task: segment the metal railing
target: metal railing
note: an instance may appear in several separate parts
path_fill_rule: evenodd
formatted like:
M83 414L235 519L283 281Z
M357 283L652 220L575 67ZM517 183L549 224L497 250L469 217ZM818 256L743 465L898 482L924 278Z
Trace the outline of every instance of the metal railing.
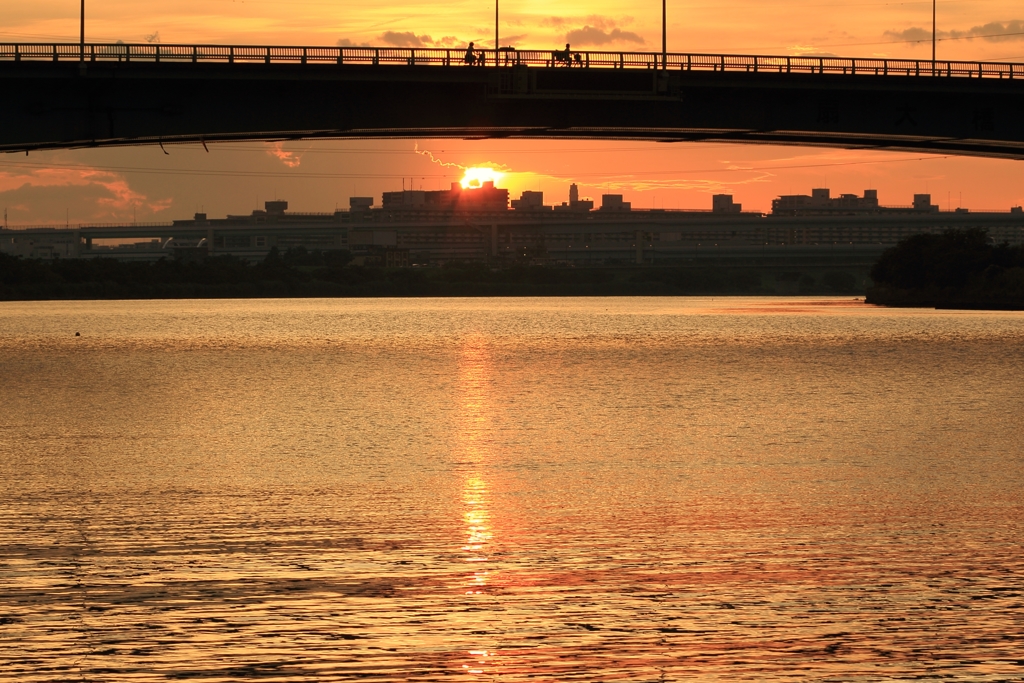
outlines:
M828 74L933 77L1004 78L1024 78L1024 64L1019 63L793 56L766 56L669 53L662 64L661 53L634 52L516 50L512 48L476 51L472 62L468 62L465 49L371 47L311 47L142 44L85 44L84 49L78 44L0 43L0 61L229 63L250 64L418 65L463 66L470 68L521 66L575 68L646 69L725 72Z

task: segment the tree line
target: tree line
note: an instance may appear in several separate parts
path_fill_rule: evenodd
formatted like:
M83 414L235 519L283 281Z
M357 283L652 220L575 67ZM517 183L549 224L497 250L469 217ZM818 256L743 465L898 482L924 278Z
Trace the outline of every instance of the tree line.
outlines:
M881 305L948 308L1007 309L1024 310L1024 245L994 244L983 229L954 229L938 234L920 234L907 238L883 254L870 273L873 284L867 291L867 302Z
M841 267L811 272L800 267L762 268L755 265L715 266L660 265L656 267L614 264L598 267L537 266L526 263L490 264L479 262L449 262L437 268L393 268L353 265L353 255L347 250L310 251L300 247L281 252L273 248L263 261L254 263L225 254L193 259L166 258L151 262L135 262L104 258L35 260L0 254L0 300L194 298L328 297L390 296L503 296L678 295L863 294L864 275L856 276Z

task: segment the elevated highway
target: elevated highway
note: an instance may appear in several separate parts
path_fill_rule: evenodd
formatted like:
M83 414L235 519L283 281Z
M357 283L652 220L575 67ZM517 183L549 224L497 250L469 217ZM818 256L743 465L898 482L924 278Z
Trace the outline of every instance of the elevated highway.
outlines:
M103 146L329 138L513 138L717 141L877 149L1024 159L1024 64L836 58L677 54L603 52L483 51L478 65L465 65L462 50L365 48L156 45L0 44L0 152Z

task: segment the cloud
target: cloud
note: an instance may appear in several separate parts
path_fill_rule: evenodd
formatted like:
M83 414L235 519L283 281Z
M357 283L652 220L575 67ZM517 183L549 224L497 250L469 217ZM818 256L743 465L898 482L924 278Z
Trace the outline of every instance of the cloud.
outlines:
M436 47L443 47L447 48L464 46L466 43L455 36L445 36L431 43Z
M640 179L633 176L612 177L603 182L597 182L591 181L590 185L596 189L618 191L687 190L709 193L730 192L733 187L748 185L755 185L770 182L776 175L767 171L759 171L755 169L737 169L741 172L749 173L749 177L741 178L735 177L710 179L706 178Z
M500 36L503 46L514 46L518 42L525 40L529 34L525 33L521 34L507 36Z
M622 30L622 26L626 26L632 23L633 17L625 16L618 19L595 14L584 17L551 17L544 19L540 22L541 26L567 31L565 37L567 42L583 46L593 45L598 46L616 43L624 43L645 44L645 39L635 32Z
M339 47L370 47L369 43L356 43L350 39L346 38L342 38L337 41L336 44Z
M811 46L794 45L790 47L790 53L795 56L806 57L837 57L836 53L821 51Z
M18 213L32 221L42 220L63 222L68 208L74 220L124 220L136 209L145 209L151 214L168 210L173 203L172 199L150 199L145 195L132 189L124 177L115 173L82 166L12 168L14 164L0 172L0 196L5 204L10 203L14 214Z
M466 46L469 42L456 36L448 35L435 40L432 36L426 34L418 35L410 31L402 32L388 31L377 37L385 44L396 47L419 48L461 48Z
M126 179L115 173L83 167L38 168L0 172L0 193L8 192L17 189L22 189L27 186L39 187L96 185L103 188L109 195L103 203L120 208L127 208L146 201L146 197L130 188Z
M645 44L644 38L635 33L615 28L609 31L605 31L593 26L586 25L582 28L569 31L566 35L566 42L581 45L606 45L612 43L621 43L625 42L639 44Z
M558 17L552 17L541 20L540 25L544 27L552 27L558 29L564 28L565 26L574 23L578 23L572 21L568 18Z
M151 201L147 205L153 213L158 213L170 209L174 202L173 198L167 198L159 200Z
M287 168L295 168L301 165L301 156L296 156L294 152L283 150L283 142L272 143L272 145L267 151L268 154L280 160Z
M387 31L378 38L386 44L398 47L409 47L413 48L426 47L433 44L432 38L428 35L417 36L412 32L403 32Z
M931 41L931 32L919 27L912 27L901 31L886 31L883 35L887 38L901 41L914 42Z
M976 39L981 39L993 42L1024 40L1024 20L1011 20L1006 22L996 21L973 27L967 30L938 31L936 36L939 40ZM886 31L883 36L898 41L913 42L930 42L932 38L932 31L919 27L912 27L899 31Z
M630 25L633 21L633 17L625 16L615 19L599 15L593 14L585 17L551 17L541 20L540 25L557 29L563 29L567 27L576 26L583 24L605 31L618 27Z

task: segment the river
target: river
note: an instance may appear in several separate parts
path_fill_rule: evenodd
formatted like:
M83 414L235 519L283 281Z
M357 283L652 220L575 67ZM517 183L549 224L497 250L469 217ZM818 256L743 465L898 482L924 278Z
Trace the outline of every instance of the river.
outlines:
M464 299L34 302L0 304L0 679L23 682L211 680L554 681L1024 680L1024 314L879 309L851 300L763 298L553 298L549 299Z

